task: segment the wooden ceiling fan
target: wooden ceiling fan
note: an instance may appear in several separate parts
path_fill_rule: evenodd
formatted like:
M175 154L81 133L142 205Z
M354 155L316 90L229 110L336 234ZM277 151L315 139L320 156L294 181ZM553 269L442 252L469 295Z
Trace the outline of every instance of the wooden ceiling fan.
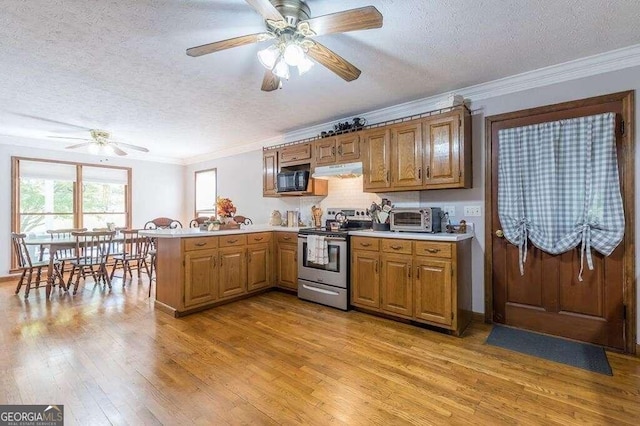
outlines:
M369 6L311 18L309 6L302 0L246 0L265 20L267 28L265 32L242 36L186 49L187 56L197 57L235 47L274 39L276 43L258 54L261 63L267 68L262 85L262 91L272 91L282 87L281 81L289 77L289 66L297 66L299 74L306 72L313 64L307 57L311 58L347 81L352 81L358 78L361 72L358 68L320 43L313 39L315 36L383 27L383 15L373 6Z
M94 154L103 153L109 154L114 153L119 156L126 156L128 153L121 148L137 150L143 152L150 152L147 148L139 146L116 141L110 139L110 133L104 130L93 129L89 130L91 138L66 137L62 136L49 136L49 138L77 140L82 140L86 142L68 146L64 149L75 149L84 147L88 147L90 152Z

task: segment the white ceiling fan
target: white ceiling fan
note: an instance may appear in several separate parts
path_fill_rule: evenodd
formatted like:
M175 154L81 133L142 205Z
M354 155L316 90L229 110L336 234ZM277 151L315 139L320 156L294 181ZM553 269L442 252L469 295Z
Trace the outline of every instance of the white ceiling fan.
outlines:
M75 149L84 147L88 147L89 152L93 154L98 154L102 153L107 154L115 154L121 156L125 156L128 154L122 148L145 152L149 152L148 148L112 140L110 137L110 133L104 130L94 129L89 130L91 138L68 137L60 136L48 136L51 138L73 140L82 140L87 142L85 142L65 147L67 149Z

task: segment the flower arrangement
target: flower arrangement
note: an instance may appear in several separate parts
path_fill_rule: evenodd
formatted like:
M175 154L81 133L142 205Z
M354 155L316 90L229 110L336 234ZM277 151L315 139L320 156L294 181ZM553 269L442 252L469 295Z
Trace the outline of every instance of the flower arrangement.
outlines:
M216 204L217 206L217 215L222 218L231 218L236 212L236 208L233 204L229 198L225 198L218 196Z

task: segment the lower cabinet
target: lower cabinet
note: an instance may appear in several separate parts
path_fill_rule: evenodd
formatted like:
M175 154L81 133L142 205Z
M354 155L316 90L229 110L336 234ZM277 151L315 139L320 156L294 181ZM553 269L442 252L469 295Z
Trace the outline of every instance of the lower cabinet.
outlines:
M352 237L351 242L351 305L357 307L444 328L452 331L455 335L460 335L468 325L472 318L471 293L471 239L451 243L420 240L404 240L379 238L380 242L370 237Z
M269 287L271 284L271 279L272 269L271 265L272 261L271 256L271 244L259 244L252 246L248 246L247 251L247 287L248 291L256 290Z
M213 301L217 299L218 269L217 264L218 250L203 250L199 251L189 252L185 254L185 279L184 302L185 307L190 307Z
M244 294L247 290L247 269L245 261L246 251L245 247L230 247L228 248L223 248L219 250L219 269L218 294L219 298L224 298Z
M278 243L277 264L277 286L294 290L297 290L298 286L297 244Z

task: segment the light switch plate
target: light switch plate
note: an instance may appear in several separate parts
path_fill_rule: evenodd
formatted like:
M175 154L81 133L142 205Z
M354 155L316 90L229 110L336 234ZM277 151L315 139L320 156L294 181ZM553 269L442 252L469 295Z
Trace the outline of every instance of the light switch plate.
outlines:
M450 219L456 216L455 207L456 206L445 206L444 205L443 210L446 214L447 212Z
M465 206L464 209L465 216L480 216L482 215L482 211L481 206L477 205L475 206Z

